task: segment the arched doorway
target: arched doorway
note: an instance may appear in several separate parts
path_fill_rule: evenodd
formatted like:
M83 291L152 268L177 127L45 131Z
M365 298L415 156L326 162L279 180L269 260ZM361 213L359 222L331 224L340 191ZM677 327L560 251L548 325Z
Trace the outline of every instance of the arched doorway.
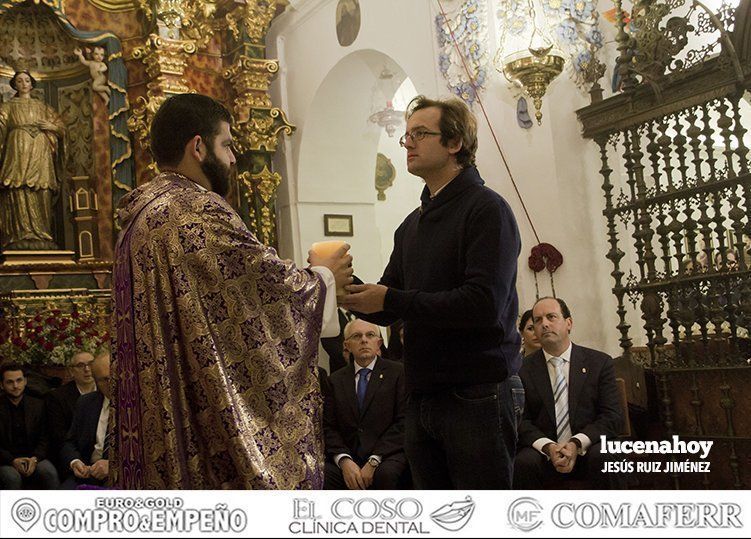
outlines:
M294 186L289 187L290 203L281 207L282 224L280 234L280 245L295 245L295 255L302 258L312 242L324 239L323 214L352 215L354 236L342 238L351 243L357 274L365 280L377 280L388 260L383 248L383 238L389 238L407 213L418 203L420 183L412 178L418 190L401 189L406 170L398 140L403 126L390 138L383 129L367 120L373 111L373 89L385 67L394 75L398 105L405 106L409 99L405 93L414 93L414 87L402 67L390 56L375 50L359 50L343 58L331 69L318 87L300 130L301 134ZM376 164L379 152L390 159L396 171L395 185L387 193L385 201L379 201L375 183ZM409 199L407 212L401 207L404 199Z

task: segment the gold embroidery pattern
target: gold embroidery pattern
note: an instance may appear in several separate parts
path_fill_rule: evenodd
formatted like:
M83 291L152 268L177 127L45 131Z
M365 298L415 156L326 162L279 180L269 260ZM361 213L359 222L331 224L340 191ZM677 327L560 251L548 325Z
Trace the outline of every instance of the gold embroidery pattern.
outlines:
M316 276L278 258L274 250L259 243L228 204L215 194L201 191L193 182L172 174L164 174L125 197L119 216L123 228L169 182L173 183L167 193L146 207L133 224L130 252L137 358L142 418L144 474L143 488L276 488L287 489L320 487L323 464L321 406L316 367L323 299L322 288Z

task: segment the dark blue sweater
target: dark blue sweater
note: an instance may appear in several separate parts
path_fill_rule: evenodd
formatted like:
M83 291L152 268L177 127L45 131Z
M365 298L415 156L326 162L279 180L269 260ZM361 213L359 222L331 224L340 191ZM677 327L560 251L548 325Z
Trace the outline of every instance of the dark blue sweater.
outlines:
M457 386L504 381L519 355L520 336L516 328L518 301L516 290L517 261L520 251L520 239L514 215L505 200L498 194L485 186L475 167L467 167L432 200L426 186L421 196L422 206L410 214L395 232L394 251L379 283L388 286L383 312L363 317L381 325L387 325L400 318L404 320L405 334L404 352L407 390L416 393L429 393Z

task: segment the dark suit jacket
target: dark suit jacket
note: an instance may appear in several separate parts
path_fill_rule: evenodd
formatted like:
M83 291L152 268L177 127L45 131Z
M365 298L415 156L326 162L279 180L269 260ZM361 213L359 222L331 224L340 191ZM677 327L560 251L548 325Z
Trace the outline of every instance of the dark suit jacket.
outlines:
M355 385L355 368L352 363L330 375L329 380L329 392L325 395L324 414L324 428L326 453L332 460L335 455L347 453L361 466L370 455L380 455L383 459L392 458L407 460L404 454L404 422L406 403L403 366L399 363L379 357L369 381L362 414L358 409Z
M347 361L344 357L343 348L344 339L343 334L343 329L350 320L340 307L337 311L340 329L340 333L334 337L321 338L320 340L322 347L329 356L329 372L333 373L347 365Z
M26 431L30 445L34 448L31 455L12 455L9 449L11 445L11 418L7 408L7 399L6 395L0 395L0 465L10 465L14 458L35 456L40 461L46 459L47 455L49 442L45 419L45 404L43 400L27 395L23 396L25 415Z
M98 391L86 394L81 395L76 406L71 426L67 434L65 442L61 450L61 462L68 469L72 460L79 459L87 465L92 465L90 459L96 443L96 432L105 395Z
M572 434L582 433L588 436L593 444L600 442L600 435L615 436L620 430L623 421L616 383L613 358L604 353L573 344L569 374L569 414ZM523 419L519 428L519 448L531 446L537 439L546 437L556 441L555 403L549 375L543 351L539 350L525 358L519 373L524 385L526 399Z
M54 459L56 464L59 459L59 453L71 424L75 407L79 397L80 393L74 381L70 381L62 386L50 392L47 396L47 408L48 428L50 443L50 456Z

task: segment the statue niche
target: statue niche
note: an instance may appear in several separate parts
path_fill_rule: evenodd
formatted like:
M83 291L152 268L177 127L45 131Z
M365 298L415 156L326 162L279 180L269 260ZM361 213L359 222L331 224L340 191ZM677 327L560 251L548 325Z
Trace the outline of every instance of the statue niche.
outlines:
M64 135L64 126L60 117L49 105L31 97L32 90L36 85L36 81L28 71L17 71L8 84L17 92L14 98L0 105L0 250L49 250L59 248L53 238L53 200L60 191L62 166L56 166L61 160L59 139Z
M90 58L79 58L81 43L66 32L50 9L43 5L19 4L0 14L0 249L5 265L12 260L69 261L95 258L99 250L96 223L94 114L91 95L102 88L93 89L93 85L106 79L102 46ZM83 191L91 201L86 210L90 216L83 221L76 203ZM77 229L83 225L92 230L87 236ZM91 77L95 72L98 76L93 82Z

